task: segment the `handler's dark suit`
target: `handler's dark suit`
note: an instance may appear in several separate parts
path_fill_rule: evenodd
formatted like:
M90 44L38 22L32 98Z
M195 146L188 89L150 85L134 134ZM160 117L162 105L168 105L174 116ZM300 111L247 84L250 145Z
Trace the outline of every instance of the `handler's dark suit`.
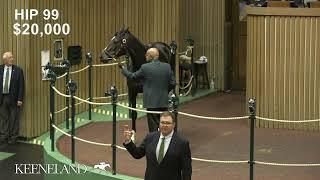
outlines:
M145 173L145 180L191 180L192 169L191 162L191 154L189 146L189 142L185 139L181 137L175 132L174 132L170 143L167 152L159 165L156 156L156 149L160 136L160 132L156 131L148 134L143 141L139 147L138 147L132 142L124 145L128 151L135 159L139 159L146 155L147 166Z
M149 111L166 111L168 108L168 93L175 85L175 78L173 73L169 64L161 62L158 60L152 60L151 62L143 64L138 71L133 73L124 68L123 67L122 74L128 78L133 79L143 79L143 104L145 108ZM155 114L147 113L149 132L157 131L159 126L160 114Z
M4 141L8 140L10 142L15 142L19 134L19 125L18 112L19 108L17 105L17 101L23 101L24 93L24 77L22 69L17 66L13 65L12 64L11 75L9 90L9 93L4 95L3 90L3 85L4 71L5 65L0 65L0 141Z

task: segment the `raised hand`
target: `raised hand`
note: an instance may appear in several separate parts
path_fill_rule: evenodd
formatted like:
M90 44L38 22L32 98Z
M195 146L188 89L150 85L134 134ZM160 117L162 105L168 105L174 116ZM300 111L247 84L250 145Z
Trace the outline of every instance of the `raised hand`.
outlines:
M124 137L126 143L127 142L131 141L132 131L130 130L128 125L124 125L124 135L123 133Z

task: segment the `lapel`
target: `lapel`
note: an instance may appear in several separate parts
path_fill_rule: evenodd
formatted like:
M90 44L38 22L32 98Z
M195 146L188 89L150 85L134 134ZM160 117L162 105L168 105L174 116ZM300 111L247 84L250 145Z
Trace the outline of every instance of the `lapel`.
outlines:
M176 132L174 132L172 136L171 140L169 144L168 149L163 159L163 162L165 160L168 154L172 154L175 150L176 140L177 140L176 136Z
M1 88L0 92L2 92L3 85L3 81L4 71L5 66L3 63L0 67L0 86ZM12 83L11 83L13 78L14 78L16 74L15 75L16 70L16 66L14 65L12 65L12 70L10 80L10 88L9 86L10 90L12 85L14 84Z
M0 84L1 90L2 92L3 83L4 69L4 65L2 65L4 64L0 65Z
M174 154L176 142L177 141L176 132L173 133L173 134L167 150L167 151L160 164L164 163L170 154Z
M16 66L12 65L12 69L10 82L13 82L12 81L12 80L15 75L15 67ZM11 83L10 84L11 87Z
M153 161L157 162L158 165L156 154L156 150L159 138L160 138L160 132L158 131L155 136L155 137L152 142L151 146L152 150L151 152L154 153L152 155L152 159Z

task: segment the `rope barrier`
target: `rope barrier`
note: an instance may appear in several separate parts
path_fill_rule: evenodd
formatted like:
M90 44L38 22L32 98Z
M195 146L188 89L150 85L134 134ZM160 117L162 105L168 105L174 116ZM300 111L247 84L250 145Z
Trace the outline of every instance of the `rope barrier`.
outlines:
M316 166L320 166L320 164L311 164L313 163L309 164L294 164L278 163L267 162L259 161L253 161L257 164L265 165L276 166L283 166L298 167L309 167Z
M68 107L66 107L62 109L53 113L57 114L66 110ZM70 105L69 107L71 107Z
M85 102L89 104L96 105L109 105L112 103L103 103L91 102L87 100L79 98L80 97L74 96L74 98L82 102ZM70 98L71 96L72 95L67 95L62 93L53 86L52 87L55 91L57 93L62 96Z
M85 102L92 105L109 105L112 103L103 103L91 102L87 100L79 98L80 97L74 96L74 98L80 101Z
M57 79L60 79L67 75L67 73L65 73L62 75L57 77Z
M96 67L111 66L118 65L118 63L113 63L109 64L97 64L91 66ZM83 68L82 69L70 72L68 73L70 74L75 74L83 71L89 68L90 66L88 65ZM66 76L68 74L66 73L65 73L62 75L57 77L57 79L60 79Z
M96 145L103 146L111 147L111 144L100 143L92 141L89 141L78 137L74 136L74 139L87 143Z
M68 107L66 107L60 110L55 112L55 114L57 114L66 110ZM80 103L76 103L75 106L85 103L83 102L78 102ZM69 108L73 107L71 105L70 104ZM89 98L85 99L87 100L91 99Z
M117 148L123 150L127 151L125 150L127 149L121 146L116 145Z
M254 163L262 165L277 166L297 167L311 167L320 166L320 164L316 163L305 164L297 163L290 163L292 164L286 163L280 163L268 162L258 161L254 161ZM246 163L246 164L250 161L246 160L234 160L230 161L214 160L198 158L192 157L192 160L196 161L212 163L232 164L242 164ZM90 144L92 144L102 146L112 147L112 145L110 144L101 143L87 140L74 136L74 140L75 138L76 140ZM65 132L53 124L52 127L54 127L56 130L69 137L71 137L71 135ZM117 145L116 145L116 148L127 151L125 150L127 149L121 146Z
M74 136L74 139L87 143L96 145L103 146L111 147L111 144L100 143L98 142L90 141ZM71 137L71 135L65 132L56 126L57 125L52 124L52 128L53 127L60 132L65 135L69 137Z
M192 160L205 162L216 163L232 164L249 163L248 162L248 160L238 161L226 161L216 160L212 160L197 158L192 158Z
M65 135L69 137L71 137L71 135L65 132L56 126L57 125L52 124L52 128L53 127L60 132Z
M282 120L267 118L256 116L256 120L257 119L268 121L279 122L296 123L302 123L315 122L319 122L320 120L320 119L306 120L292 121L294 120Z
M161 111L149 111L140 109L134 108L120 104L121 103L117 103L117 105L128 109L140 112L149 113L156 114L160 114L163 112Z
M109 66L118 65L118 63L113 63L109 64L99 64L91 65L94 67L98 67ZM70 72L68 73L70 74L75 74L83 71L89 68L90 66L88 65L83 68L82 69ZM65 73L62 75L57 77L57 79L60 79L66 76L68 74L66 73Z
M55 86L52 86L53 90L58 94L64 97L70 98L71 96L72 95L67 95L62 93L58 90L57 90Z
M218 117L212 117L196 115L179 111L179 114L187 116L201 119L220 120L236 120L247 119L248 117L249 116L235 117L228 117L224 118ZM320 119L308 120L293 121L287 120L280 120L268 118L264 118L262 117L256 116L256 118L261 120L278 122L297 123L302 123L315 122L319 122L320 120ZM117 105L122 107L140 112L157 114L161 114L163 112L159 111L150 111L134 108L117 103ZM74 98L82 102L85 102L89 104L96 105L109 105L112 103L103 103L91 102L87 100L79 98L80 97L74 96ZM67 95L62 93L59 91L53 86L52 87L55 91L57 93L62 96L67 97L71 97L71 95ZM128 94L120 94L123 95L123 96Z
M112 63L108 64L97 64L91 66L96 67L110 66L118 65L118 63Z
M248 117L249 116L235 117L226 117L228 118L214 117L203 116L195 115L191 114L182 112L177 112L182 115L198 118L201 119L220 120L234 120L247 119Z
M248 163L248 161L226 161L216 160L212 160L197 158L192 158L192 160L205 162L218 163L234 164L237 163ZM113 145L109 144L101 143L87 140L74 136L74 139L90 144L94 144L95 145L111 147ZM52 126L57 130L63 134L69 137L71 137L71 135L65 132L59 128L55 125L53 124ZM123 146L116 145L117 148L126 151L126 148L122 147Z
M71 72L68 73L70 74L75 74L83 71L89 68L90 66L88 64L87 66L79 70Z
M93 97L94 100L99 99L104 99L111 98L111 96L106 96L108 97L103 96L105 97ZM118 95L118 97L125 96L129 95L126 93Z
M179 89L183 90L189 87L190 86L193 79L193 74L190 78L190 79L188 83L185 87L179 87Z
M187 96L190 92L193 86L192 83L191 85L186 93L182 94L182 96ZM181 95L180 94L180 96L181 96Z

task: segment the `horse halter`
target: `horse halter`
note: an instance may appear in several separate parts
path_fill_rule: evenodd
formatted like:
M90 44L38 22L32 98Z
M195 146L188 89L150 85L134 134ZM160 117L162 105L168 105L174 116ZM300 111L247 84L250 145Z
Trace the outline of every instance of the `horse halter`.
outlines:
M103 49L103 53L109 57L110 57L112 58L107 58L108 60L112 59L113 61L117 61L116 60L113 55L112 57L107 51L108 47L110 44L109 42L108 45Z
M122 43L120 44L120 48L118 50L115 54L116 55L120 54L119 53L122 49L124 50L124 54L127 56L131 56L130 55L129 51L130 52L133 50L128 46L127 42L128 36L126 31L125 34L121 41Z
M122 38L120 46L114 54L115 55L110 55L107 51L108 48L110 44L110 41L109 44L108 43L107 47L105 47L104 52L107 56L112 57L107 59L112 59L113 61L117 61L117 58L120 56L118 55L121 50L123 49L125 50L125 54L128 54L127 38L127 37L123 37L125 38ZM114 40L116 38L114 37L110 40ZM126 34L124 35L126 36Z

